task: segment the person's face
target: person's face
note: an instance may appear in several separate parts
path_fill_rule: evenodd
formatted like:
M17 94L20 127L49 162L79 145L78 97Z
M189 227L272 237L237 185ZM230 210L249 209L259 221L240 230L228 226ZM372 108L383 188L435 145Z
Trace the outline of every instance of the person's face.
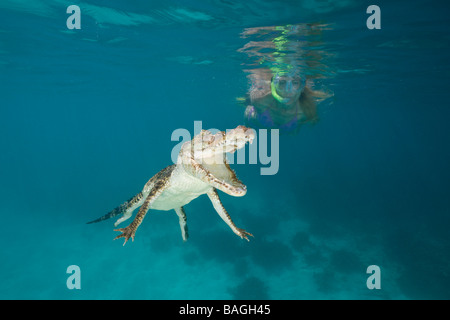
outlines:
M274 83L275 81L275 87L277 90L278 94L286 98L292 97L298 94L301 90L301 79L298 77L291 78L291 77L284 76L280 76L280 77L275 78Z
M280 76L276 76L273 81L278 95L279 95L283 98L288 98L286 99L293 100L298 99L301 93L303 86L302 80L298 77Z

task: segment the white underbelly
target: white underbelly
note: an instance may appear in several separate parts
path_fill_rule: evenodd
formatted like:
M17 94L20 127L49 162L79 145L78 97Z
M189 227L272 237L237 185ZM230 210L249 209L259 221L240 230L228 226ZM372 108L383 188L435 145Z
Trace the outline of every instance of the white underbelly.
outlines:
M176 208L182 207L201 195L207 193L212 187L208 184L198 179L186 174L183 172L176 172L172 175L169 187L163 191L161 195L150 205L150 209L163 210L170 210Z

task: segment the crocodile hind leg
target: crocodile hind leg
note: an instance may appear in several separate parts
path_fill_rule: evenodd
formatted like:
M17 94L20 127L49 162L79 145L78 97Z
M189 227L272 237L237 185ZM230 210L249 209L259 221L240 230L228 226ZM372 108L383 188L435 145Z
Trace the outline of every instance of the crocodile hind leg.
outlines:
M218 194L215 188L212 188L207 194L211 201L215 209L223 220L224 220L234 233L243 239L249 240L247 236L254 236L250 233L244 230L236 227L236 226L229 215L221 202Z
M141 192L136 195L136 196L129 200L127 209L126 210L123 214L123 216L117 220L114 224L115 228L116 227L121 223L131 217L134 210L143 204L145 198L142 192Z
M137 207L141 206L143 202L145 197L143 192L139 192L139 193L130 199L114 209L105 215L93 221L87 222L87 224L95 223L109 219L121 214L124 215L115 222L114 226L117 227L117 225L131 217L132 213Z
M164 180L160 182L155 184L140 208L135 218L131 224L125 228L115 229L115 230L123 233L114 238L114 240L124 237L125 239L123 246L131 238L134 242L135 233L137 229L142 222L150 207L151 203L157 199L158 197L164 190L167 186Z
M128 219L132 216L132 212L133 212L135 208L131 209L133 210L128 209L122 216L122 217L117 220L114 224L114 225L116 228L119 224Z
M181 208L175 208L175 210L179 218L179 222L181 230L183 241L187 241L189 235L188 234L188 230L186 220L187 220L185 212L183 207L179 207Z

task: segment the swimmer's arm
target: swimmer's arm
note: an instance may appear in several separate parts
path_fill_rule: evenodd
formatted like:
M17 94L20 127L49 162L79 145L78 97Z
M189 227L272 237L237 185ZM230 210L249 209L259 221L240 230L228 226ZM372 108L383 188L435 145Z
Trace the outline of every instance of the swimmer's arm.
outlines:
M256 113L257 115L256 108L252 105L248 105L245 111L244 115L245 119L256 119Z
M261 113L268 109L269 108L273 108L272 104L273 105L275 100L270 93L266 95L255 99L249 99L247 102L247 107L246 112L251 106L257 113Z

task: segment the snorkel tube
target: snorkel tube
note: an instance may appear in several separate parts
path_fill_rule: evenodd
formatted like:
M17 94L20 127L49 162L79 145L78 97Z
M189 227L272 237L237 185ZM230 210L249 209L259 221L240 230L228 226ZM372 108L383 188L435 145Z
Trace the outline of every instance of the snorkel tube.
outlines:
M277 92L275 85L273 81L271 81L271 92L273 97L279 102L283 104L287 104L291 99L292 98L284 98L280 96Z

